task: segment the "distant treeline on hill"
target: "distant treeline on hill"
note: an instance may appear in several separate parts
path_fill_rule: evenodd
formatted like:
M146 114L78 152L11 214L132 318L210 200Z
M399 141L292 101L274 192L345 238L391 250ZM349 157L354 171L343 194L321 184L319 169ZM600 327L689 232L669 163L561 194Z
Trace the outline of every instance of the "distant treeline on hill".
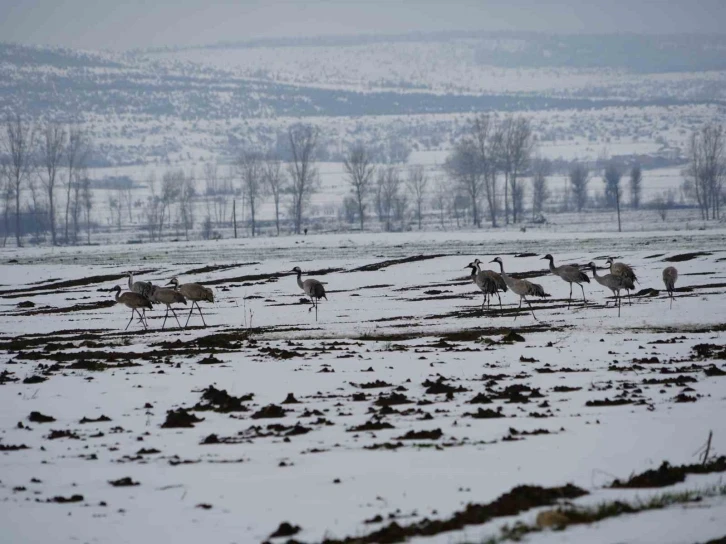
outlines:
M448 32L416 33L390 35L380 34L346 36L342 35L292 38L271 38L232 42L224 42L202 46L156 48L144 50L148 52L180 51L194 49L217 49L275 47L335 47L358 46L386 43L444 42L455 40L478 40L476 59L482 64L510 68L566 67L575 68L619 68L638 73L651 73L717 70L726 70L726 36L711 34L644 35L627 33L615 34L584 34L568 35L527 32Z

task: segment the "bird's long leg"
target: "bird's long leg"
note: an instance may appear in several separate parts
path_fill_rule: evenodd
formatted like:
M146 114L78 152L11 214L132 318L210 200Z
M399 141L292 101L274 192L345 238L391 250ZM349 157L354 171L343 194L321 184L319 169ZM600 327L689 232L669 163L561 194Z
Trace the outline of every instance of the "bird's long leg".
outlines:
M202 313L200 305L197 302L197 308L202 319L205 328L207 326Z
M501 298L498 292L498 290L496 293L499 300L500 306L500 311L503 311L502 305Z
M618 317L622 316L621 315L621 300L618 291L618 293L616 296L616 301L618 308Z
M569 283L570 287L570 291L568 301L568 308L570 307L572 295L572 284L571 282Z
M132 319L133 317L133 312L137 312L136 313L139 317L140 322L141 322L144 327L144 329L148 329L148 327L146 323L143 318L142 313L137 309L133 309L132 312Z
M518 315L520 310L521 310L522 302L522 296L520 296L520 304L517 311L514 316L514 319L515 321Z
M193 301L192 304L187 320L185 324L185 329L188 325L188 324L193 312L194 306L196 303L196 301Z
M315 317L316 323L318 320L318 311L319 297L315 303Z
M674 297L673 295L673 291L669 291L670 304L669 308L672 309L672 305Z
M173 308L169 306L169 310L170 308L178 324L178 327L181 328L181 326L176 313L174 309Z
M162 330L164 330L166 319L167 321L167 318L169 310L169 306L167 304L164 320L162 326Z
M481 311L484 311L484 307L487 301L487 294L485 293L483 293L483 301L481 307Z
M630 293L630 289L627 289L628 299L629 305L633 305L632 304Z
M124 330L126 331L133 320L135 316L134 310L132 307L132 313L131 317Z
M583 297L583 302L585 305L587 304L584 291L584 287L581 283L580 285L581 289L582 289Z
M532 307L530 302L525 297L524 300L526 301L530 308L532 315L535 320L538 320L535 315Z

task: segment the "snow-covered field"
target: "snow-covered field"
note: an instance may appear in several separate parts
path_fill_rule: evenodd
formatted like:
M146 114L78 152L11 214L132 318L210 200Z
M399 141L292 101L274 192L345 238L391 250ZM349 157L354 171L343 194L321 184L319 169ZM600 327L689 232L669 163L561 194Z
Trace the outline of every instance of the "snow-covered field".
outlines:
M608 489L611 482L662 464L695 464L694 453L713 430L712 453L724 453L725 372L726 260L723 230L643 232L625 235L561 233L430 233L331 235L236 241L5 250L0 268L0 518L4 542L102 542L264 542L283 521L302 528L293 538L306 543L365 536L394 522L405 528L426 518L446 520L469 503L488 503L521 483L549 487L571 483L589 492L573 504L651 496L663 491L702 489L721 480L723 474L689 475L684 482L661 489ZM524 537L527 542L701 542L726 535L726 500L721 496L693 504L620 517L559 532L544 531ZM130 310L112 303L111 287L124 284L130 268L140 280L202 282L214 289L215 303L201 303L208 328L195 313L188 329L161 327L164 315L157 305L149 314L148 332L136 321L124 332ZM609 254L636 267L641 293L618 312L595 281L586 285L587 306L580 299L568 308L568 284L549 273L541 257L549 251L558 263L603 264ZM463 268L477 256L485 263L500 254L509 273L521 272L553 296L533 303L536 321L511 292L502 293L503 309L479 310L482 297ZM417 542L481 542L515 521L532 523L541 509L529 509L521 514L412 539ZM289 270L296 265L325 283L329 301L322 300L317 322ZM662 289L661 270L672 263L680 274L672 310ZM164 428L169 411L181 408L200 419L191 428ZM56 419L45 423L28 420L32 411ZM503 342L510 330L522 335L523 341ZM674 263L666 260L690 252L704 252ZM129 476L128 486L109 484Z

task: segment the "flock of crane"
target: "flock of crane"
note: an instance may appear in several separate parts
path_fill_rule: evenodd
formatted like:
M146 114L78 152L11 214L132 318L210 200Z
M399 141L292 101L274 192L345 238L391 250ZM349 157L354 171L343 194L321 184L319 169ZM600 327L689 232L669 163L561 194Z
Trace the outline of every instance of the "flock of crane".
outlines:
M117 285L112 290L116 292L114 299L132 310L131 317L124 330L128 329L136 314L146 330L148 326L145 317L146 309L152 309L154 303L165 304L166 311L162 328L164 328L170 309L181 329L181 326L172 304L187 304L187 299L193 302L185 326L187 326L196 305L203 322L206 325L201 309L198 303L202 301L214 302L214 295L211 289L195 283L180 284L175 276L165 287L155 285L150 282L134 281L133 273L128 271L128 281L129 291L121 294L122 288Z
M115 300L131 309L131 317L125 329L126 331L137 314L144 328L148 328L145 316L146 309L152 309L154 303L163 304L167 307L162 328L163 330L170 310L172 312L180 328L182 328L172 304L187 304L187 300L193 301L185 326L187 326L196 305L205 327L207 325L198 302L203 301L214 302L214 295L211 289L195 283L180 284L175 276L164 288L148 282L134 281L133 272L128 272L128 283L130 291L121 294L121 286L114 286ZM519 310L523 301L527 303L534 319L537 320L530 302L526 297L551 297L541 285L522 279L513 278L505 272L503 261L499 256L490 261L499 264L500 272L481 269L481 261L476 259L465 267L471 269L471 279L484 295L481 309L490 307L491 297L496 295L502 308L501 298L499 292L511 291L520 297ZM587 268L591 269L595 281L613 292L620 317L621 299L621 291L626 290L630 302L630 291L634 289L637 278L632 267L622 262L615 262L612 257L608 257L609 274L599 275L595 263L588 263ZM553 256L548 254L541 258L549 261L549 270L570 285L568 309L572 301L573 283L581 287L583 298L583 304L587 304L583 283L590 283L590 277L576 265L555 266ZM314 308L317 321L318 305L321 298L327 298L323 282L310 278L302 281L302 270L296 266L291 270L297 275L297 284L311 300L310 312ZM669 266L663 270L662 277L672 306L674 289L678 274L675 267Z
M482 304L482 310L486 303L488 308L492 296L497 295L501 306L499 291L505 292L509 289L520 297L520 309L523 301L526 301L535 320L537 319L527 296L544 298L549 296L541 285L522 279L513 278L505 273L501 257L497 257L491 261L499 264L500 273L489 270L481 270L481 261L477 259L465 267L471 269L471 279L483 293L484 297ZM600 284L613 292L618 310L618 316L620 316L621 299L620 292L626 290L630 301L630 291L635 288L635 284L638 280L632 267L622 262L615 262L612 257L608 257L607 262L611 273L598 276L597 267L592 261L586 266L591 269L595 280ZM554 274L571 285L568 300L568 309L572 301L572 287L574 283L580 286L583 294L583 303L587 304L583 283L590 283L590 277L577 266L573 265L567 265L555 266L553 256L548 254L541 258L549 261L549 270ZM669 266L663 270L662 276L672 307L673 295L678 274L675 267Z

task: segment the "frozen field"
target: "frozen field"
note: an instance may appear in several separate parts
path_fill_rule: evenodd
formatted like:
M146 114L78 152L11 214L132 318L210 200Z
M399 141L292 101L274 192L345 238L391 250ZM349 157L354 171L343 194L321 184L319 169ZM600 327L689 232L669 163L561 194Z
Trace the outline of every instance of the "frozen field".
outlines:
M726 495L705 491L722 482L723 472L686 476L685 481L661 488L611 489L613 481L659 467L664 459L675 465L698 463L697 451L713 430L712 456L726 451L726 251L724 230L632 233L422 233L307 236L183 243L3 250L0 270L0 524L5 542L108 542L281 542L291 538L301 542L485 542L516 522L530 524L551 501L521 504L506 516L460 516L469 503L487 504L520 485L542 486L582 507L616 499L627 501L687 490L705 493L702 500L524 536L524 542L641 542L696 543L726 536ZM127 271L159 285L178 275L180 282L200 282L214 289L215 303L202 303L207 328L196 313L182 330L158 308L149 312L148 332L136 321L124 332L130 310L113 303L111 288L125 284ZM575 302L568 308L568 284L548 272L543 254L552 253L557 263L603 264L608 254L634 266L639 279L631 304L623 303L621 318L604 288L594 282L586 285L587 305L575 285ZM500 254L506 269L541 284L552 297L533 302L536 321L511 292L502 293L503 309L480 310L482 296L463 268L476 257L487 263ZM322 300L317 322L289 270L296 265L325 283L329 301ZM680 274L672 310L663 290L661 271L673 264ZM284 521L293 526L286 536L271 537ZM183 326L189 310L178 312Z

